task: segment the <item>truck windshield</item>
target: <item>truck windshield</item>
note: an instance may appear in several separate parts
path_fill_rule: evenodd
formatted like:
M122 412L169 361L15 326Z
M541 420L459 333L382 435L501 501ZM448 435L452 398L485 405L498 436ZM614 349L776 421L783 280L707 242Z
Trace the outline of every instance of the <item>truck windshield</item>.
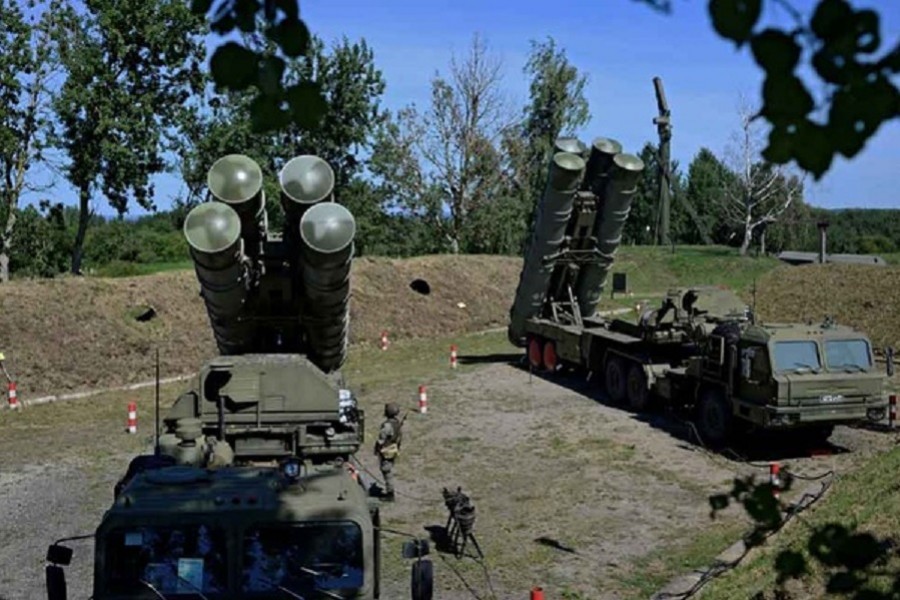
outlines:
M868 370L871 366L869 347L869 343L865 340L861 339L849 339L845 340L826 340L825 345L826 365L831 369L836 369L855 368L861 370Z
M807 369L812 371L819 370L821 366L815 341L805 340L803 341L779 341L774 344L774 366L776 372L780 372L795 371L799 369Z
M295 594L315 596L314 591L324 590L330 593L324 597L353 597L364 584L362 534L359 526L351 521L313 524L271 524L248 529L244 535L243 546L242 587L244 592L270 592L283 587Z
M103 553L105 560L106 587L110 593L156 597L153 588L167 598L198 598L198 591L209 598L227 592L227 544L224 530L203 525L183 525L171 527L130 527L113 530L105 539Z

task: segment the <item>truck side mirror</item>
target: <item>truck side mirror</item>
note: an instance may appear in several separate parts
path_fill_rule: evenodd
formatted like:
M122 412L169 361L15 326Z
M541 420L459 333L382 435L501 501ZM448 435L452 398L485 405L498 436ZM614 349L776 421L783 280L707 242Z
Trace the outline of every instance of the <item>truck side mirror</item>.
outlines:
M67 592L65 576L63 568L56 564L46 565L46 582L47 596L48 600L67 600Z
M53 544L48 547L46 559L47 561L56 565L69 565L74 551L69 547Z

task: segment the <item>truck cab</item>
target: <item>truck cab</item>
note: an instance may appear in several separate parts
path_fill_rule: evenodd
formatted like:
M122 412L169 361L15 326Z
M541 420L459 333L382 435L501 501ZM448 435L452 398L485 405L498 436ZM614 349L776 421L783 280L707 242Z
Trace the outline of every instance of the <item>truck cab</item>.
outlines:
M821 324L746 324L729 339L715 333L709 338L713 351L705 356L707 382L715 381L714 372L727 374L719 392L701 393L699 406L701 427L712 440L721 438L730 421L768 429L796 430L821 442L829 437L834 425L883 420L887 403L883 393L884 376L875 366L871 343L867 336L852 328L827 321ZM729 407L715 407L716 396L727 396ZM725 370L716 371L714 367L721 359ZM723 346L720 352L715 350L719 343Z

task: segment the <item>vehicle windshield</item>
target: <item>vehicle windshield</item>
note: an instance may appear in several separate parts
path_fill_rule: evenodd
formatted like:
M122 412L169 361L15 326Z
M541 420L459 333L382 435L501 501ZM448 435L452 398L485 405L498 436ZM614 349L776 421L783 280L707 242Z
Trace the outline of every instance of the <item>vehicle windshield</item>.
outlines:
M825 345L826 365L831 369L838 369L855 368L861 370L868 370L871 366L869 344L865 339L847 339L845 340L826 340Z
M203 525L182 525L169 527L132 527L116 529L105 537L104 555L107 590L112 593L156 597L155 590L168 598L198 598L198 591L209 598L227 592L227 551L226 534L224 530Z
M814 372L821 368L816 342L809 340L802 341L779 341L774 344L774 368L777 373L807 369Z
M244 535L243 546L242 587L245 593L266 592L284 588L295 594L308 594L317 590L328 592L324 597L353 597L364 584L362 533L358 525L351 522L333 522L327 523L286 525L282 524L265 525L248 529Z

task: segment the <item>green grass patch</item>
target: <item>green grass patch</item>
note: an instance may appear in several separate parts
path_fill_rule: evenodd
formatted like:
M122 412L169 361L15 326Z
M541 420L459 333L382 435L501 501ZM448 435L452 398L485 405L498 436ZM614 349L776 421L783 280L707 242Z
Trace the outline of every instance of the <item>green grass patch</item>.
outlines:
M808 548L812 532L818 527L831 523L843 525L852 533L870 532L880 540L900 540L900 485L897 480L897 474L900 470L900 447L872 458L861 468L836 480L830 492L818 504L791 523L767 544L750 555L742 565L709 584L701 597L705 600L728 599L739 597L747 598L761 592L771 599L776 586L776 571L774 566L777 555L784 550L792 550L802 554L810 567L810 573L792 584L802 588L794 597L825 597L827 579L837 571L825 569L811 557ZM865 589L884 594L890 590L893 583L900 575L900 556L894 551L887 551L884 563L876 567L881 575L868 577Z
M652 292L663 292L669 287L689 285L724 285L741 294L749 292L752 287L754 280L782 263L773 257L740 256L736 248L721 246L677 246L673 247L650 246L625 246L620 248L612 272L623 272L627 274L629 288L636 294Z
M747 526L744 522L732 519L711 524L708 528L685 531L677 537L675 542L651 553L641 558L630 566L618 579L623 598L648 598L674 578L712 564L716 556L740 538ZM748 597L739 593L731 598Z
M141 263L122 261L114 261L100 266L96 268L93 274L99 277L127 277L148 275L163 272L189 270L193 269L193 263L189 260L173 262Z

